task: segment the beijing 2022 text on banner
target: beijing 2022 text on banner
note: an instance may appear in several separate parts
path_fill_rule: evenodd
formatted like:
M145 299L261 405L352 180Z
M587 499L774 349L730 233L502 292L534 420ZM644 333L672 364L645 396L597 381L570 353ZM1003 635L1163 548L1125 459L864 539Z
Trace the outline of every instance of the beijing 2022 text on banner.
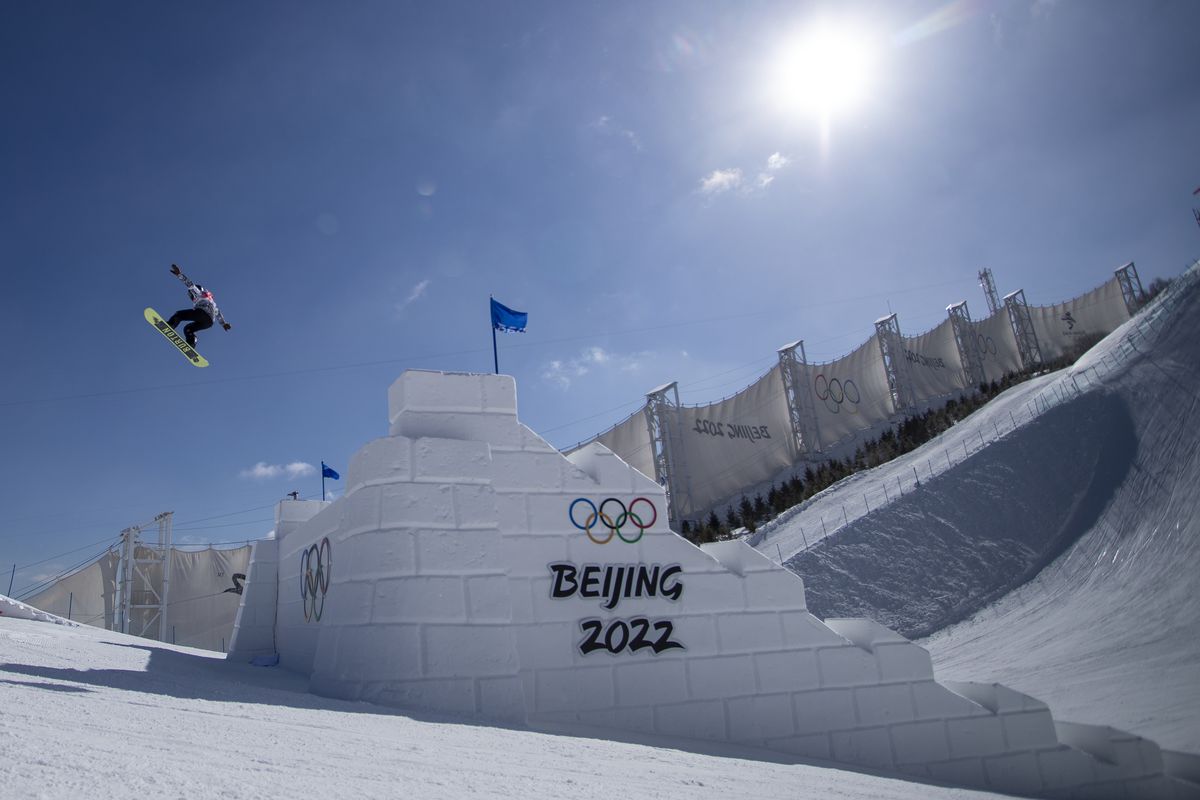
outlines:
M773 479L780 471L792 465L798 456L791 430L790 416L780 368L775 366L755 383L733 396L712 405L678 408L679 422L672 432L681 439L682 448L677 446L673 452L682 452L687 464L686 472L689 491L676 493L677 512L685 516L701 511L758 483Z

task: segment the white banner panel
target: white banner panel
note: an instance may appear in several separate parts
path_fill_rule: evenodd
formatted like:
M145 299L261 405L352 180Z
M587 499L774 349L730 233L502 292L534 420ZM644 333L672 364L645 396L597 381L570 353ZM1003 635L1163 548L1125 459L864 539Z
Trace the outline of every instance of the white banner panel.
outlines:
M966 387L961 359L955 339L952 321L948 318L934 329L914 337L902 337L905 358L915 402L920 402L945 395Z
M1043 359L1049 362L1063 355L1078 343L1088 338L1103 337L1114 330L1129 318L1118 279L1114 276L1111 280L1085 295L1051 306L1030 306L1029 311Z
M826 447L876 423L887 419L895 412L877 336L873 336L849 355L831 363L808 365L801 370L807 375L806 383L815 409L822 447Z
M985 378L988 382L1001 380L1006 374L1018 372L1023 368L1017 343L1012 328L1007 309L1002 308L984 320L972 322L981 359Z
M85 624L112 630L116 620L116 583L119 555L116 551L110 551L88 566L71 575L56 582L48 588L21 601L42 611Z
M674 449L687 462L676 469L681 479L685 474L689 478L691 502L682 497L677 500L679 513L684 516L740 494L755 484L772 479L780 470L792 465L797 456L791 431L790 415L780 369L777 365L756 382L732 397L710 405L679 408L679 426L672 432L681 438L681 446Z
M637 411L625 420L591 440L601 443L624 461L651 479L655 481L654 454L644 408Z
M171 550L166 639L182 645L220 651L229 645L249 562L251 547L247 545L239 548L220 550L212 548L198 551Z

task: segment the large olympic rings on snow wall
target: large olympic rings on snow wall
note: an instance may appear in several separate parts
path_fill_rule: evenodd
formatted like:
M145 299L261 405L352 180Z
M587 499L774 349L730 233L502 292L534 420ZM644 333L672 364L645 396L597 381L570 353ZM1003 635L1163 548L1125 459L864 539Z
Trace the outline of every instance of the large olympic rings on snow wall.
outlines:
M996 355L997 351L996 344L992 338L981 333L977 333L977 346L983 358L985 358L989 355Z
M332 563L331 545L327 537L302 551L300 573L302 597L305 621L320 621L322 615L325 598L328 589Z
M628 507L618 498L610 497L601 501L599 507L589 499L580 497L570 504L568 514L571 523L577 528L584 531L590 540L597 544L606 544L616 536L624 542L631 544L638 542L644 534L645 530L653 526L657 520L657 510L652 501L644 497L633 498ZM584 503L590 510L581 525L577 516L576 506ZM609 532L602 538L597 538L592 532L598 521ZM638 529L638 534L630 539L621 531L628 523ZM619 510L615 516L610 515L610 504L615 504ZM637 507L639 501L650 507L648 512L642 507ZM643 518L647 513L653 513L648 522ZM641 515L636 511L641 508Z
M835 378L828 378L823 374L818 374L814 380L814 393L830 412L834 414L840 413L844 408L847 414L854 414L858 412L857 406L861 399L861 395L855 383L850 379L842 380Z

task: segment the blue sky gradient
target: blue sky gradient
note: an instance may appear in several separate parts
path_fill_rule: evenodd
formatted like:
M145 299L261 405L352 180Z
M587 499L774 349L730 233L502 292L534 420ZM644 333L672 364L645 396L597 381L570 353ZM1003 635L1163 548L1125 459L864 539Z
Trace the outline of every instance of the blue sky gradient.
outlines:
M341 471L362 443L387 433L386 387L406 368L491 371L488 295L530 315L528 333L500 335L500 369L517 377L521 419L561 447L592 435L628 415L654 386L678 379L685 403L709 402L738 390L774 363L776 347L802 337L813 360L833 360L869 337L874 319L894 310L908 335L936 326L950 303L966 299L975 318L987 312L975 273L990 266L1002 294L1021 288L1031 303L1052 304L1092 288L1133 259L1144 281L1177 274L1200 253L1192 191L1200 185L1200 93L1194 35L1200 28L1200 3L960 0L842 4L653 2L9 3L0 12L0 254L7 303L0 319L0 570L21 566L14 589L90 555L87 545L173 509L179 542L254 539L269 530L273 504L288 491L320 497L320 460ZM821 131L810 118L780 114L763 92L771 61L788 33L833 16L872 32L879 56L865 103ZM166 314L188 305L170 263L211 288L233 330L201 333L208 370L190 367L141 318L146 305Z

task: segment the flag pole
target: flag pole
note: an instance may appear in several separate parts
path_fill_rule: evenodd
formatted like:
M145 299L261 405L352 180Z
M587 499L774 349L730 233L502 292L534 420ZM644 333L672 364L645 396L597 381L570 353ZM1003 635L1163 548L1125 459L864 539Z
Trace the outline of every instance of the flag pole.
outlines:
M494 366L494 373L498 375L498 355L496 337L496 327L494 319L491 324L493 344ZM491 320L491 309L490 304L494 297L489 294L489 320Z
M324 502L326 497L325 490L325 465L323 461L321 463L322 494L322 502Z

